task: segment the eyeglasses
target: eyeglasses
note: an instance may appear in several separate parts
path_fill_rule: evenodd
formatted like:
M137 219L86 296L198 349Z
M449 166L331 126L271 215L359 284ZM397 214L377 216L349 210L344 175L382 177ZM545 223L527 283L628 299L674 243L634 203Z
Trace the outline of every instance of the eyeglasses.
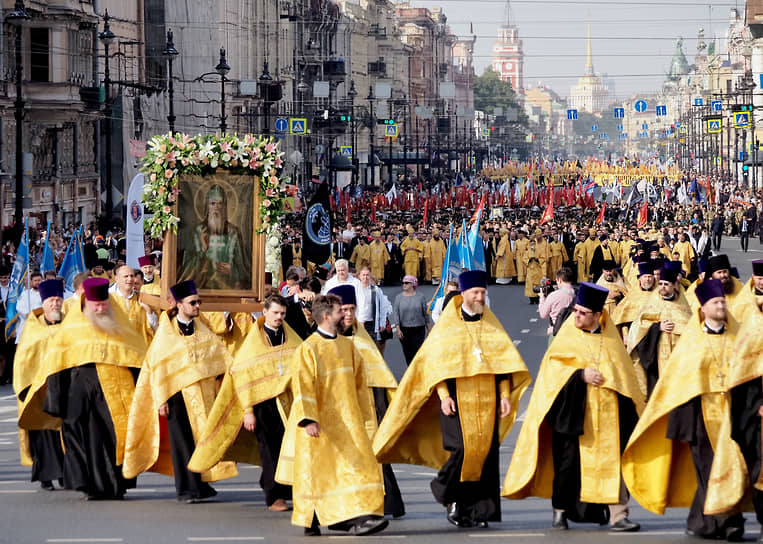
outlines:
M196 300L189 301L186 303L192 306L199 306L203 303L202 302L200 299L196 299Z
M403 280L402 285L413 285L413 283L408 281L404 281Z

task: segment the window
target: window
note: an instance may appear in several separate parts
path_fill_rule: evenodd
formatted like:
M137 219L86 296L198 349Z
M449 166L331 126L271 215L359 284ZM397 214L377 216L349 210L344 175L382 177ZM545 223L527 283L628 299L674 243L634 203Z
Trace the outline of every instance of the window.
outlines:
M68 81L74 85L81 86L90 85L92 81L92 31L87 28L79 28L77 29L69 29L67 35L68 57Z
M50 69L50 53L49 32L49 28L30 28L30 43L31 49L30 58L31 62L30 71L30 81L37 82L48 82Z

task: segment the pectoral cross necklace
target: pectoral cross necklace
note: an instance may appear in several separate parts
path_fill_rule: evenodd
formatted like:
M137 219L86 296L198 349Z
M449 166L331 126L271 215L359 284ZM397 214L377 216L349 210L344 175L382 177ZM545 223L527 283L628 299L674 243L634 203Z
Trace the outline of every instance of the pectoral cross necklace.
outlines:
M484 363L483 356L482 357L483 352L479 344L479 340L481 336L482 325L484 320L481 318L479 322L480 324L477 331L477 338L475 339L472 335L470 328L467 324L462 318L467 334L471 341L474 346L472 352L478 363Z

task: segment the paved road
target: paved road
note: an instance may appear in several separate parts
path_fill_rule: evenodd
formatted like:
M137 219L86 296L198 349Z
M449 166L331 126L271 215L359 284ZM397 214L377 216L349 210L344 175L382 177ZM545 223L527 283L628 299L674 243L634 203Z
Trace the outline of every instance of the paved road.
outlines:
M175 501L173 480L159 475L147 474L139 478L138 489L130 491L125 502L83 502L77 493L64 491L46 492L29 482L29 469L18 465L15 400L10 385L0 388L0 543L164 543L173 544L206 542L311 541L302 536L302 530L289 524L289 514L267 512L258 482L259 468L241 465L239 477L216 484L217 502L193 505L180 504ZM612 535L604 528L573 525L572 530L562 534L549 531L551 512L549 499L502 501L503 521L481 531L455 529L446 522L443 509L433 501L428 484L435 471L422 467L402 465L395 467L408 513L403 519L393 521L383 534L365 539L371 542L386 540L427 543L490 542L564 541L581 543L623 541L659 543L682 541L686 510L676 509L658 517L633 503L630 517L642 524L642 532L626 535ZM546 346L546 323L537 318L537 307L528 305L520 286L496 287L490 289L493 309L517 345L534 377ZM763 257L763 250L757 241L752 242L750 253L739 253L737 240L727 240L724 246L746 280L749 276L749 261ZM393 370L399 377L405 369L399 342L391 341L385 354ZM518 431L518 424L501 449L501 470L505 475ZM751 518L748 527L750 536L758 534L759 526ZM528 393L519 408L521 420L529 398ZM420 288L428 296L435 290L430 285ZM392 297L399 291L390 287L388 294ZM339 534L328 538L349 538Z

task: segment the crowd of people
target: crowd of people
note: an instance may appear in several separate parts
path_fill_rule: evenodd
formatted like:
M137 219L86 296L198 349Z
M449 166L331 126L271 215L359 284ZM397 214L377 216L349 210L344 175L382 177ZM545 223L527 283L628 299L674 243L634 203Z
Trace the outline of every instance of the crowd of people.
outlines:
M88 271L75 276L73 294L66 293L61 278L33 273L17 333L2 353L18 399L20 457L44 490L75 489L87 500L122 500L144 471L174 477L177 500L195 504L215 497L214 482L237 476L237 462L259 465L266 506L274 512L291 512L291 522L313 537L327 530L363 535L380 532L407 511L391 465L399 463L425 465L438 471L430 486L449 523L459 528L484 528L501 518L501 498L551 497L551 527L566 531L570 522L606 524L615 532L639 531L627 508L631 497L651 511L662 514L667 507L688 507L687 534L739 542L744 534L742 511L752 508L763 522L763 499L756 487L761 467L763 260L753 261L751 270L737 270L719 248L722 236L738 236L744 252L755 232L763 239L760 202L706 206L655 205L645 225L635 226L628 206L599 210L557 209L552 220L542 221L540 210L486 212L480 230L486 269L442 274L451 229L470 217L472 210L440 210L426 226L414 215L390 213L373 224L364 219L336 228L328 264L303 261L296 215L284 227L283 274L268 288L260 312L206 312L194 279L186 279L161 294L157 255L145 254L137 270L125 265L118 237L86 238ZM524 295L549 322L549 346L542 361L507 474L500 486L499 447L515 423L519 401L534 379L489 303L488 286L495 299L508 284L524 285ZM386 341L399 338L408 368L398 383L384 358ZM432 303L417 290L420 283L443 283L443 296ZM402 283L402 291L390 302L382 287ZM0 269L0 291L9 275ZM753 275L744 286L737 277Z

